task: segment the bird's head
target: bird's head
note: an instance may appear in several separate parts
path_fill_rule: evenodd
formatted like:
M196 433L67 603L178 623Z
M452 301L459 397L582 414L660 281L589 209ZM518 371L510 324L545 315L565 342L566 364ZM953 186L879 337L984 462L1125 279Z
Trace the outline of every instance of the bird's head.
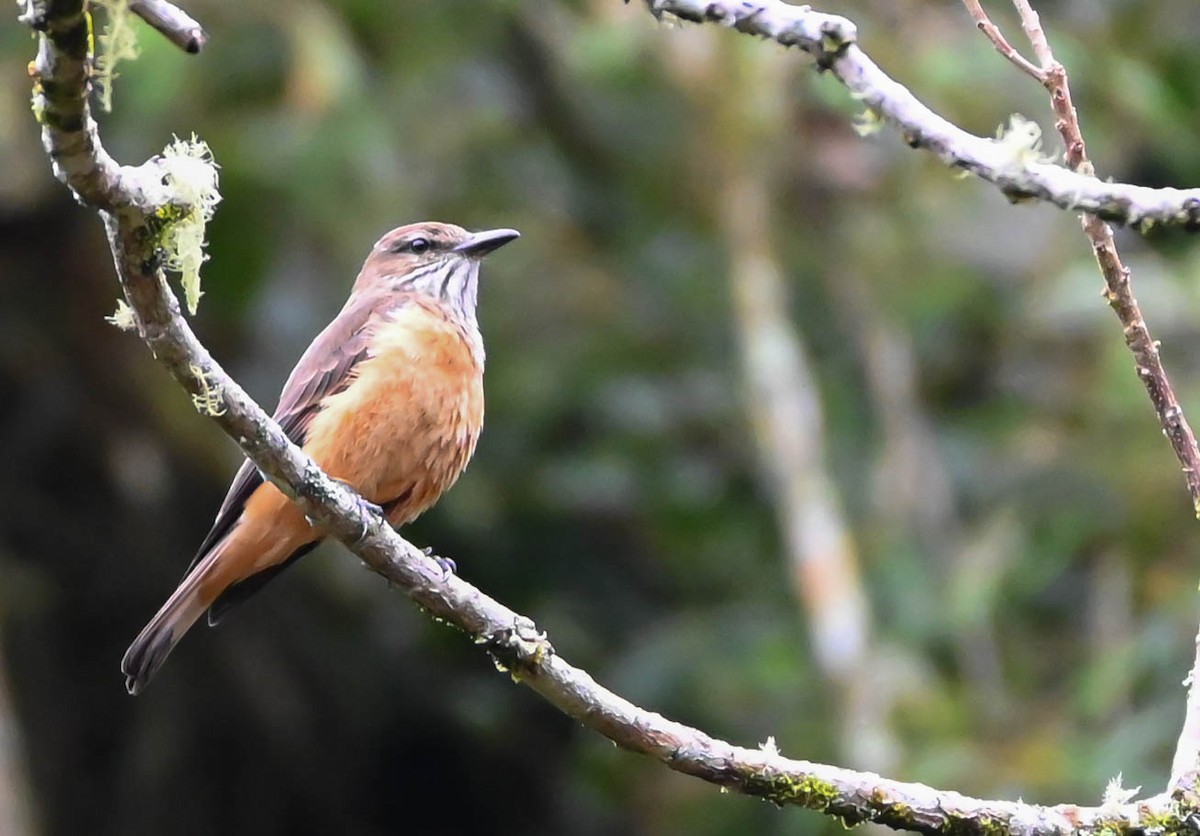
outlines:
M472 233L456 225L434 222L422 222L399 227L385 234L374 246L363 267L353 288L354 292L378 290L424 294L450 306L455 311L473 320L480 262L485 255L519 237L519 233L511 229L497 229Z

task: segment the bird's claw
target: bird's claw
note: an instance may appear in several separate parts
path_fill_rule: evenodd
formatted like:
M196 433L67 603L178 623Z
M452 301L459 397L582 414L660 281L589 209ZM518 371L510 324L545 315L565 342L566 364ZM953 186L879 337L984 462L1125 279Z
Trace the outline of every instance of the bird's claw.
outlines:
M421 550L424 555L434 561L442 571L444 580L457 573L457 566L454 560L434 554L432 546L428 546Z
M358 509L363 520L362 529L355 544L356 546L360 545L366 538L370 532L371 521L371 517L375 515L384 516L384 510L381 506L357 495L357 503Z

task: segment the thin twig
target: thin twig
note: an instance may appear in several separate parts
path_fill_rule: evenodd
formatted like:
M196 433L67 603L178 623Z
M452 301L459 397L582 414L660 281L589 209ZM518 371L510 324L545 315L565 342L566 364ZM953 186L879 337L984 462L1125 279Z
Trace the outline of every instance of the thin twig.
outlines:
M129 5L130 10L163 35L172 43L189 54L198 54L207 42L208 37L201 25L183 10L166 0L130 0Z
M993 23L980 4L979 0L963 0L964 4L976 23L977 27L993 45L998 52L1020 70L1040 83L1044 82L1045 74L1042 69L1028 60L1008 42L998 27Z
M1043 70L1049 70L1056 62L1041 24L1039 16L1027 0L1012 0L1013 4L1021 18L1023 29L1040 63Z

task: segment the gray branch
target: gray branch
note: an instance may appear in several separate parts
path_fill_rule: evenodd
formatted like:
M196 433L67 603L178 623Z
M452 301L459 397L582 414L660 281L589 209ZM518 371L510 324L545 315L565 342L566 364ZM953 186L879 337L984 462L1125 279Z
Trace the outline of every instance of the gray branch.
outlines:
M1087 212L1108 221L1144 230L1154 224L1200 226L1200 188L1186 189L1147 187L1102 181L1041 160L1007 143L970 134L932 111L906 88L890 77L857 46L857 27L851 20L774 0L643 0L655 16L670 14L688 21L719 23L746 34L771 39L785 46L798 48L815 57L817 70L828 71L884 123L898 130L907 145L932 152L950 167L969 172L995 185L1012 201L1043 201L1066 210Z
M207 35L199 23L192 18L185 11L165 0L130 0L129 9L159 32L171 42L189 54L198 54L207 42Z
M993 835L1000 833L1046 834L1179 831L1191 828L1192 799L1162 795L1137 803L1086 808L1073 805L1047 807L1014 802L983 800L869 774L782 757L771 745L752 750L735 746L641 708L598 684L587 673L568 664L529 620L437 566L368 509L351 489L325 475L210 356L182 317L178 301L166 282L155 240L169 209L187 205L163 184L164 164L157 158L137 167L119 167L104 151L88 109L88 32L81 0L56 0L51 4L26 0L22 18L41 34L35 67L35 109L55 172L81 202L99 211L108 233L118 279L137 320L138 331L156 357L189 393L220 398L220 408L206 411L273 483L296 501L314 523L322 527L431 614L465 631L517 679L568 715L629 750L653 757L671 768L724 787L782 804L802 806L837 817L847 824L871 821L915 832Z

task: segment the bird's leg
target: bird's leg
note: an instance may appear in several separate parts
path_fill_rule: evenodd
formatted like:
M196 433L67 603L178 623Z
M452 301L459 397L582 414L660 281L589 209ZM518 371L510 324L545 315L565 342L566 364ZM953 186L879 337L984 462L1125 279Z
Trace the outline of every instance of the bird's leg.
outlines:
M451 559L434 554L432 546L428 546L421 550L424 555L434 561L443 570L443 580L457 573L457 567L455 562Z

